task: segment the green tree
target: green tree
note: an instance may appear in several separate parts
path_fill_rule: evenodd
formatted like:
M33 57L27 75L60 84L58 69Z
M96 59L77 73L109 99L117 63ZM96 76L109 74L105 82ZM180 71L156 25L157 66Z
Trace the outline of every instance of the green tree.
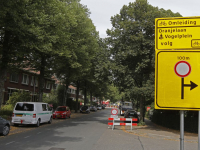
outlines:
M7 104L12 106L13 109L15 105L17 102L29 102L31 99L30 93L22 90L23 91L19 90L18 92L13 92L8 101L7 100Z
M0 13L1 13L0 20L0 86L0 105L3 98L3 94L4 80L8 69L24 67L30 67L30 63L33 59L35 61L34 68L36 71L40 71L40 83L39 87L40 95L40 101L42 101L43 85L47 58L59 55L60 56L71 57L70 49L65 45L70 45L69 40L71 34L67 31L77 23L74 20L74 12L71 6L75 3L66 3L62 1L56 0L43 0L45 1L37 0L22 0L16 1L12 0L10 1L2 0L0 3L1 8Z
M137 0L133 3L129 3L129 6L124 5L120 11L120 13L111 18L112 26L113 26L111 30L107 30L108 37L107 40L109 44L111 53L112 60L112 72L114 75L113 79L116 86L118 86L121 92L125 92L129 91L129 96L138 96L136 97L139 98L141 115L140 117L143 122L144 118L144 113L145 97L153 96L154 86L154 53L155 23L155 18L168 17L178 17L182 16L178 13L174 13L170 10L166 10L151 6L146 0ZM129 99L133 99L132 97Z

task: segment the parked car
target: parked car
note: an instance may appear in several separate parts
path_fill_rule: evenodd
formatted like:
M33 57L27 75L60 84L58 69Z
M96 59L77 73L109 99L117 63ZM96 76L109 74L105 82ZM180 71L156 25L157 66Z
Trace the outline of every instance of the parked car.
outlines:
M101 110L102 108L102 106L101 105L97 105L97 110Z
M10 121L7 120L2 118L1 116L0 119L0 134L4 136L8 135L10 130Z
M90 105L90 111L97 111L97 107L92 105L91 107Z
M80 109L80 113L90 113L90 107L88 106L82 106Z
M67 106L58 106L54 112L53 115L53 119L58 118L70 118L71 116L71 112L69 107Z
M47 103L37 102L17 102L14 108L12 118L12 123L16 126L23 124L27 124L25 125L31 124L36 125L38 128L40 125L40 123L44 123L48 122L50 125L52 121L52 110Z
M132 121L138 123L139 121L139 117L136 111L134 110L127 110L124 114L124 118L137 118L137 121Z

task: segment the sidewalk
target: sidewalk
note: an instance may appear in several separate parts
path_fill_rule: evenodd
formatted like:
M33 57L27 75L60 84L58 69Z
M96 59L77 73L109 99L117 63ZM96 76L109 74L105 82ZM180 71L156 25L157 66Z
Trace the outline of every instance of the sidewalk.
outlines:
M155 124L150 121L151 120L145 119L146 126L134 126L132 130L131 130L130 126L124 126L122 129L126 132L130 134L131 134L144 137L151 138L167 140L176 141L180 141L180 131L166 128ZM198 134L194 133L192 133L184 132L184 142L197 143L198 143Z

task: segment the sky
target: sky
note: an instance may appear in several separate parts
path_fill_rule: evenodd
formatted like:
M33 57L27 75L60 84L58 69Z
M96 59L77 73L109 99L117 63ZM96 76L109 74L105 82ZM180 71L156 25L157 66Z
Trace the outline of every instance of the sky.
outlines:
M124 5L128 5L130 1L131 2L135 2L135 0L81 0L81 4L87 5L87 7L90 11L91 13L90 18L92 19L93 23L96 27L96 30L99 31L99 34L101 38L105 38L107 36L106 31L107 29L111 29L112 27L110 20L111 16L113 16L117 14L119 14L120 10L123 6ZM183 17L200 16L200 8L199 10L200 4L200 0L148 0L148 3L154 7L163 8L166 10L170 9L173 13L179 12Z

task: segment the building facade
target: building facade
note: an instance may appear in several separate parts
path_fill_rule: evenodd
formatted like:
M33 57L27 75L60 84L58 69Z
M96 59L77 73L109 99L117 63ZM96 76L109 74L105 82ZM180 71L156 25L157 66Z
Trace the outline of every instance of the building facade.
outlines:
M4 84L4 98L2 103L5 104L8 99L9 101L9 97L13 94L11 93L21 90L23 90L30 93L30 101L37 101L37 97L38 91L39 90L38 85L39 73L36 73L30 72L26 70L21 70L17 72L8 72L6 76L6 78ZM55 89L55 81L51 79L47 79L47 77L44 82L43 92L46 93L50 93L52 89Z

